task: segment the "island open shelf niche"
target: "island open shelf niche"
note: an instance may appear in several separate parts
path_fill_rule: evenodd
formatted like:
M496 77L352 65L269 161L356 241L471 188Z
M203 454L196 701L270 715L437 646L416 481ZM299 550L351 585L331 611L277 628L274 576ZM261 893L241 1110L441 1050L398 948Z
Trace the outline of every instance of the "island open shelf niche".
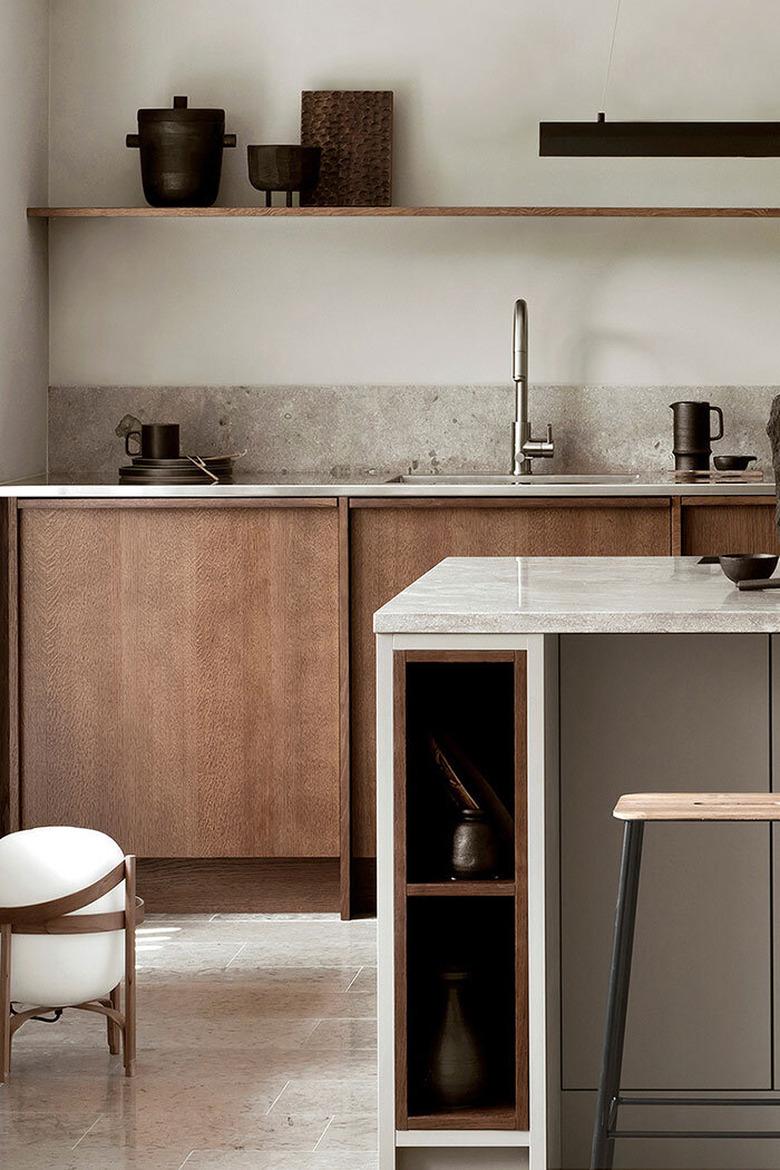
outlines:
M528 1130L527 906L525 725L525 654L516 653L409 651L396 656L396 766L395 770L396 878L396 1122L399 1130ZM451 788L452 774L489 809L491 824L502 818L502 848L495 876L452 879L451 848L458 812ZM463 1094L447 1079L454 1057L472 1073L464 1077Z

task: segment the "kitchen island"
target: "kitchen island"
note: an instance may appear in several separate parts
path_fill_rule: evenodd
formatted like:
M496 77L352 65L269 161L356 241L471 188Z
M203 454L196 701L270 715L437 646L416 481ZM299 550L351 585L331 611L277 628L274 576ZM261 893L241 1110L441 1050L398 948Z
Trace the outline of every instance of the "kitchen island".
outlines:
M445 559L376 613L377 661L380 1170L587 1166L602 1029L620 834L610 812L619 793L635 791L768 791L777 789L780 593L739 593L718 567L691 557L501 557ZM776 1081L775 871L768 825L676 825L653 832L640 897L635 974L629 1011L624 1086L635 1091L774 1095ZM453 773L467 791L492 794L509 819L512 848L497 871L478 880L452 879ZM642 1141L623 1142L620 1163L629 1166L771 1166L776 1153L771 1142ZM447 1029L452 1027L452 991L442 987L453 973L470 983L454 1013L467 1023L456 1040L478 1070L460 1105L446 1070ZM642 1115L648 1128L716 1128L722 1119L689 1107ZM729 1128L761 1128L747 1106L730 1108Z

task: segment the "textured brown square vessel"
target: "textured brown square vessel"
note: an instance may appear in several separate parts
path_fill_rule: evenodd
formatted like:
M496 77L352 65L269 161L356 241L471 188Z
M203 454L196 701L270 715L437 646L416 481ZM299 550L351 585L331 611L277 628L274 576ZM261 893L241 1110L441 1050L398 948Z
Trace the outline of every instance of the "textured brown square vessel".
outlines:
M301 143L305 146L319 146L322 152L319 182L314 189L301 193L301 206L390 206L392 201L392 147L393 91L358 91L302 91Z

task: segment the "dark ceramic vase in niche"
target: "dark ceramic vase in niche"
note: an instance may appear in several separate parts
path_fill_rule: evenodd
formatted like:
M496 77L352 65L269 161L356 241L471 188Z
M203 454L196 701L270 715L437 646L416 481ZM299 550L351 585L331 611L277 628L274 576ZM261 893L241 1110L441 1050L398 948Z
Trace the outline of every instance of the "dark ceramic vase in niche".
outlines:
M431 1043L426 1082L431 1105L443 1109L475 1108L489 1099L491 1085L490 1068L484 1033L480 1034L473 974L466 970L444 970L439 974L436 998L439 1010L438 1022Z
M287 208L293 206L293 193L307 191L315 187L318 181L320 172L321 151L319 147L306 147L298 145L249 145L247 149L249 178L254 188L265 193L266 207L272 206L273 192L285 192Z
M127 135L127 147L140 149L143 190L147 202L153 207L210 207L217 201L221 179L223 148L236 146L236 136L225 132L225 111L221 109L189 109L187 97L176 96L172 108L138 110L138 133Z
M493 825L483 810L466 808L461 811L453 833L451 860L451 875L454 880L466 880L491 879L498 877L501 865L501 852L500 843Z

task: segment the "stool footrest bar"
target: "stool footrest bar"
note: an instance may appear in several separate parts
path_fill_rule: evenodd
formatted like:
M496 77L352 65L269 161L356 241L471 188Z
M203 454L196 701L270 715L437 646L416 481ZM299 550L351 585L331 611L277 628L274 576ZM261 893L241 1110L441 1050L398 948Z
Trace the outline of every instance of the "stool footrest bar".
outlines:
M648 1139L655 1138L701 1139L715 1139L719 1140L734 1139L755 1139L776 1140L780 1139L780 1132L774 1131L713 1131L709 1130L697 1131L632 1130L616 1130L607 1132L609 1140L628 1138Z
M746 1097L742 1098L736 1097L631 1097L619 1096L616 1101L617 1106L696 1106L743 1106L747 1107L764 1106L780 1106L780 1096L769 1098Z

